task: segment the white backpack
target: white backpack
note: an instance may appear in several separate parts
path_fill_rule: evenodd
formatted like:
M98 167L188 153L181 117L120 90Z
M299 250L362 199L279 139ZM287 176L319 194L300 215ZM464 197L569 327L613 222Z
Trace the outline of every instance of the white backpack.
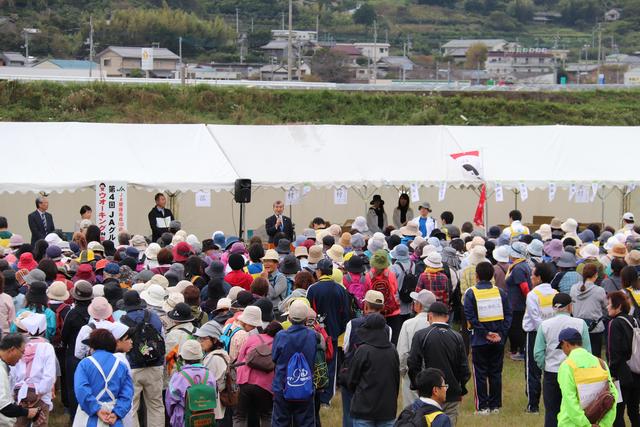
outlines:
M636 321L634 318L635 327L626 317L621 317L632 329L633 333L631 358L627 362L627 364L633 373L640 374L640 326L639 328Z

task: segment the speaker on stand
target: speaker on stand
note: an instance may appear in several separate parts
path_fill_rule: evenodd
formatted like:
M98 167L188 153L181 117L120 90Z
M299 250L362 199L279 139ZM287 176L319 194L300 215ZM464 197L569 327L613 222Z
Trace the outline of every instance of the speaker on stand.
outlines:
M245 214L245 204L251 202L251 193L252 183L251 179L236 179L234 187L234 201L240 204L240 212L239 231L238 236L240 240L244 240Z

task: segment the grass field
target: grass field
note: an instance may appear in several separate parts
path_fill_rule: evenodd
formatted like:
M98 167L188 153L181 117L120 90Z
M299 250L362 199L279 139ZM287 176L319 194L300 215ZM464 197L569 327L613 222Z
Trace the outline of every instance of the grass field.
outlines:
M469 393L463 400L460 415L457 423L457 427L536 427L544 425L544 409L541 401L541 411L539 415L531 415L524 412L527 402L524 392L524 362L515 362L506 357L504 362L503 381L503 406L500 414L485 416L474 415L473 384L471 379L467 385ZM334 427L341 426L342 420L341 396L336 396L332 402L332 407L321 409L321 416L323 427ZM399 402L398 411L402 409Z

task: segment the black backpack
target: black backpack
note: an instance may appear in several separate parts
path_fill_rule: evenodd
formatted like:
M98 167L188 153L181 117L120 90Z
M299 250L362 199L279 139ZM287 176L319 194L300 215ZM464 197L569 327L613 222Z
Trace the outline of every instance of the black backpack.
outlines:
M416 402L403 410L400 414L393 427L422 427L425 425L430 426L437 416L443 413L430 405L423 404L417 407ZM429 420L425 419L426 415L430 415Z
M131 351L127 355L132 365L145 367L154 366L158 366L164 364L165 350L165 343L160 333L150 322L150 315L149 311L145 310L143 320L138 323L126 315L122 316L121 320L125 325L135 328L135 332L132 337L133 345Z
M418 274L416 276L413 262L411 262L408 270L405 269L402 263L398 263L399 266L404 273L402 283L400 286L399 295L400 300L404 303L411 303L412 301L410 294L415 291L418 283Z

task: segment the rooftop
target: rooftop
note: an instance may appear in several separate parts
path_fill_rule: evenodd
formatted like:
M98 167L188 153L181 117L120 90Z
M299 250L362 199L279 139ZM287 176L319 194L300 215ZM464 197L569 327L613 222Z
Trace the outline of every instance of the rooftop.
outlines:
M1 52L0 55L3 56L8 60L14 62L25 62L26 64L26 58L21 53L15 52Z
M442 46L444 48L468 48L473 45L480 43L484 44L489 47L491 47L500 44L505 44L508 42L503 39L461 39L457 40L451 40Z
M99 57L101 56L109 50L124 58L142 58L142 49L146 47L133 47L113 46L109 46L104 50L97 55ZM174 59L178 60L180 57L168 49L164 48L153 48L153 59Z
M87 70L91 68L97 69L99 65L95 61L92 65L92 62L87 60L79 60L57 59L45 59L39 63L47 62L51 63L57 66L62 69L85 69Z

